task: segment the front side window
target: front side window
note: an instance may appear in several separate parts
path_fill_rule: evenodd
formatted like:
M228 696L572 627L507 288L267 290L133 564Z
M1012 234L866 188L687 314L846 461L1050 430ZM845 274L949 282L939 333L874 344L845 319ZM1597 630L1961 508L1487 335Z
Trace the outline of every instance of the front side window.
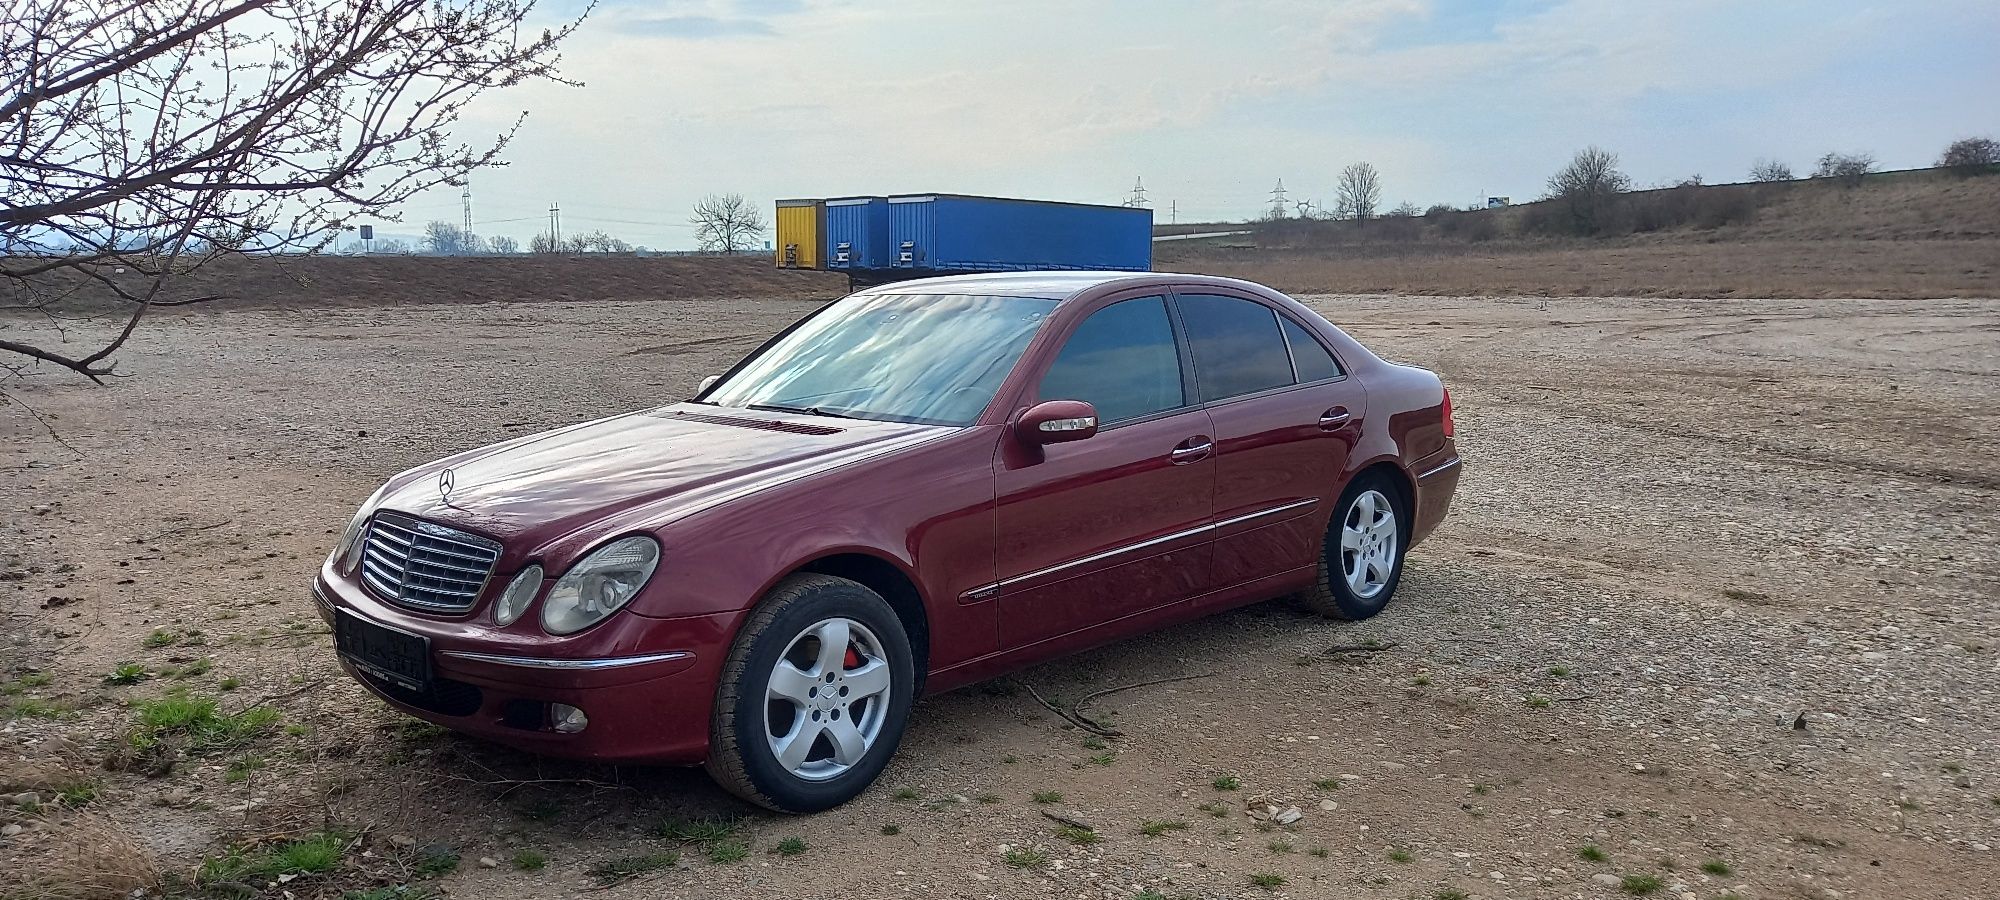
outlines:
M1069 399L1091 402L1102 424L1115 423L1187 405L1178 351L1163 297L1124 300L1094 312L1076 327L1043 378L1038 392L1041 400Z
M1020 297L912 294L852 295L835 303L769 346L703 396L703 402L729 407L773 409L876 420L958 426L970 425L987 405L1057 301Z
M1295 383L1291 362L1275 311L1261 304L1227 296L1191 294L1178 296L1178 304L1194 355L1196 378L1203 402L1219 400Z

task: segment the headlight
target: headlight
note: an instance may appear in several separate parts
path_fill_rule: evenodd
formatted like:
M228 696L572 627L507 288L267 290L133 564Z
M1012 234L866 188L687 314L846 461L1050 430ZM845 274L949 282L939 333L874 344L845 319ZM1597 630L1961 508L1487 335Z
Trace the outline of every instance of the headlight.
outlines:
M497 601L494 610L494 619L497 625L504 627L519 619L541 588L544 578L544 571L540 565L529 567L516 576Z
M648 536L631 536L608 543L582 559L557 581L542 606L541 619L544 630L553 635L571 634L596 624L626 604L643 586L655 569L661 552L658 543Z
M336 545L330 558L336 571L344 575L351 574L357 564L361 545L366 533L365 525L373 510L374 502L372 496L370 501L362 506L354 516Z

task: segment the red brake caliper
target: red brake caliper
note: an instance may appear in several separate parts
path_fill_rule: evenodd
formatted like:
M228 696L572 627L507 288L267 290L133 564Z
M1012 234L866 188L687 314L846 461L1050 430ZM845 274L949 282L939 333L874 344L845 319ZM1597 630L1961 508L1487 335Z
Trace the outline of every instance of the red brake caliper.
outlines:
M858 668L861 664L861 657L853 647L849 647L845 652L843 663L844 669L851 669Z

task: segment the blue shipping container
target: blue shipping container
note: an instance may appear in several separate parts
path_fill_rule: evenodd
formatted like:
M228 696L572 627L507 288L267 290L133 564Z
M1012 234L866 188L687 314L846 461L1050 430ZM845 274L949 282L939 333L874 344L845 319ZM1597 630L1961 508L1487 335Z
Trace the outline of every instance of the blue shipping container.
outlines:
M888 199L881 197L852 197L826 200L826 268L833 270L877 270L890 268L890 236Z
M890 268L908 272L979 272L1064 269L1145 271L1151 268L1152 214L1148 209L942 194L889 196Z

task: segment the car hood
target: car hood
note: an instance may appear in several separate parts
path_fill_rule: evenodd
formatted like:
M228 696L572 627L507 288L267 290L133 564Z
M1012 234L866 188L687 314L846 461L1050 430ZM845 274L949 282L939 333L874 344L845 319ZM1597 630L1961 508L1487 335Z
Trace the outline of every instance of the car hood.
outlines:
M616 532L656 528L711 505L959 430L947 427L781 414L684 403L575 425L455 455L402 473L388 485L380 506L494 537L508 545L507 556L519 558L566 543L586 544Z

